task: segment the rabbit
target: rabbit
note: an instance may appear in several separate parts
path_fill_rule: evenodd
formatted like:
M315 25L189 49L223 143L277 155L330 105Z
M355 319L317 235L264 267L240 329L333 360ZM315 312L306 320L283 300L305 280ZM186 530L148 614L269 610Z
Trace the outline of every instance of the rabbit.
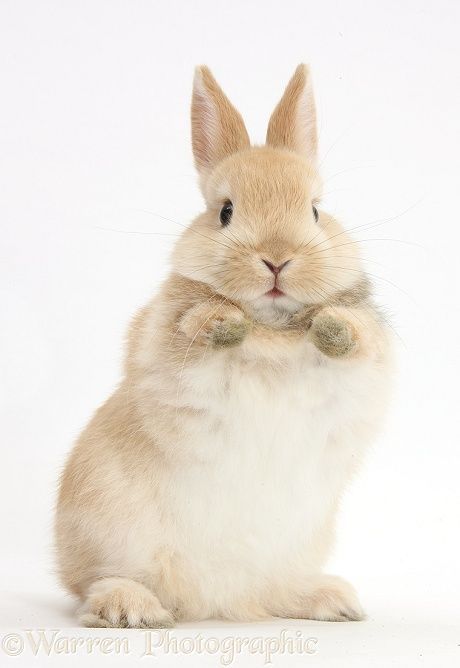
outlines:
M63 586L80 599L79 621L88 627L165 628L179 622L209 619L252 621L276 617L336 621L361 620L365 616L354 588L346 580L322 571L333 546L335 521L341 495L360 464L384 417L391 380L392 339L385 319L376 305L356 247L340 223L320 208L315 105L309 68L302 63L296 70L269 121L265 145L252 147L243 121L205 65L196 69L191 107L192 147L206 208L181 235L172 251L172 272L149 303L136 314L129 330L123 379L113 395L98 409L71 452L61 478L55 521L57 568Z

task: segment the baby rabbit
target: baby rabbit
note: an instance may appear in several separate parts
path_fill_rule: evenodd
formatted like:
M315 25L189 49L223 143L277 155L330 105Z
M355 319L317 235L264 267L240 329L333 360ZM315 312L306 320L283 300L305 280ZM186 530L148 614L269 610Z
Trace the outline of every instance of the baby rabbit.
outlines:
M265 146L252 147L241 117L205 66L196 69L191 113L193 152L207 209L183 232L172 255L172 272L155 297L136 315L130 329L124 374L119 388L97 412L78 440L62 476L56 518L57 556L61 580L81 601L80 623L98 627L163 627L178 621L212 618L259 620L271 616L335 621L360 620L364 615L354 589L344 579L321 572L332 545L338 501L381 421L387 393L391 345L389 333L372 300L369 283L363 273L355 245L337 221L319 208L320 181L318 173L315 110L309 69L300 64L270 119Z

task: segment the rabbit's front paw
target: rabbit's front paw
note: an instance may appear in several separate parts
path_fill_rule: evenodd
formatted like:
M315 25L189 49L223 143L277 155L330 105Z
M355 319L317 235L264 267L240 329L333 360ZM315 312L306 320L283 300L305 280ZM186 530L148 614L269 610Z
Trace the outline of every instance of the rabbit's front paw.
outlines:
M251 328L251 321L247 319L242 311L233 305L210 305L205 303L195 306L182 317L181 328L188 338L199 343L211 344L215 348L222 348L234 346L241 343Z
M249 331L251 325L250 321L243 317L241 318L228 318L214 321L210 337L214 348L222 348L234 346L241 343Z
M324 354L330 357L340 358L349 356L356 350L358 343L356 330L347 320L336 317L330 313L320 313L314 318L309 332L310 338L316 347Z

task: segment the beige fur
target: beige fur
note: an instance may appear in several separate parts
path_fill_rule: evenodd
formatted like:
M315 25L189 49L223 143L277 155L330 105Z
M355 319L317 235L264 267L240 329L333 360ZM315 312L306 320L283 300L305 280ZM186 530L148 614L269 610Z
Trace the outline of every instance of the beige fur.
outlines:
M320 198L320 180L316 170L316 124L309 70L302 64L296 71L270 121L266 147L251 147L242 119L204 66L196 71L192 107L192 141L207 209L182 234L173 252L173 272L147 306L134 319L129 332L123 382L87 425L71 454L62 477L56 517L57 560L62 583L82 600L80 619L86 625L145 627L170 625L172 621L215 617L243 620L260 619L271 615L340 621L362 619L363 613L352 587L343 580L321 573L332 544L337 503L381 420L387 392L390 347L387 329L373 303L355 246L339 223L322 210L316 223L311 205ZM219 222L220 208L231 200L234 212L227 228ZM283 267L275 278L266 263ZM285 294L275 297L266 294L275 286Z

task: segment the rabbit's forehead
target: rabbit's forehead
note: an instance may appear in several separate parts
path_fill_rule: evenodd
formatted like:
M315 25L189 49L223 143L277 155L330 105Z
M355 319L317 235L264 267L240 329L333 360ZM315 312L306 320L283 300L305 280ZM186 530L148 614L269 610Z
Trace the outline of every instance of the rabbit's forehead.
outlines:
M281 152L268 151L266 155L262 148L258 151L236 154L222 164L215 174L211 184L210 196L218 201L232 200L235 204L244 208L262 207L266 204L274 205L278 204L295 208L302 208L313 196L316 178L314 170L306 162L294 155Z

